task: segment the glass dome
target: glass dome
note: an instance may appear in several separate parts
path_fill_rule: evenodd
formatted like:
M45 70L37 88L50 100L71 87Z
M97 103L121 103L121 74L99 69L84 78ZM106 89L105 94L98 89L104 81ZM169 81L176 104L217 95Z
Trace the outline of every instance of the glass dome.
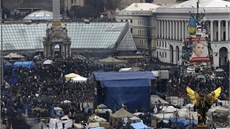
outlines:
M53 18L53 13L49 11L41 10L37 11L36 11L29 14L23 19L28 20L47 20L51 21Z

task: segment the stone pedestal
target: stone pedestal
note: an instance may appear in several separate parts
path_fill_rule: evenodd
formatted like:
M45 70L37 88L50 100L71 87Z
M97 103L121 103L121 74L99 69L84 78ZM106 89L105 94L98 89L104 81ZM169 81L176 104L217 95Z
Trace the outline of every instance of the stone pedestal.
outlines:
M211 129L207 126L209 125L203 124L199 125L198 125L193 129Z

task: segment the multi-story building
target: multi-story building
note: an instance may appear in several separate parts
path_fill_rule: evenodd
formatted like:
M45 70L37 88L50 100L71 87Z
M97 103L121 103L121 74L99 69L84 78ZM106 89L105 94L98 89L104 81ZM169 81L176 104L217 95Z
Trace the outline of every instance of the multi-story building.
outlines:
M156 35L157 38L152 38L151 45L144 45L141 47L140 41L149 37L140 33L132 33L137 46L141 51L142 47L147 50L151 47L148 46L156 46L156 49L152 49L152 56L157 58L161 61L167 63L176 64L181 62L182 48L184 44L184 40L188 35L187 27L190 16L189 12L196 13L197 0L190 0L185 2L168 6L156 7L156 11L153 11L152 14L148 14L149 11L145 10L141 10L143 15L138 15L134 12L130 12L129 15L122 13L118 13L117 19L121 22L121 19L128 19L128 21L132 21L136 19L142 19L147 16L156 17L150 19L150 23L156 23L156 28L152 28L148 25L146 26L142 25L138 28L144 29L141 31L146 32L150 27L153 34L151 35ZM222 0L200 0L199 7L200 5L199 12L205 14L204 20L205 20L209 27L211 47L213 51L214 66L219 67L227 64L230 59L230 32L229 34L230 26L229 24L230 20L230 2ZM132 22L130 25L130 32L133 27ZM155 6L154 4L151 6Z
M187 28L188 24L188 21L190 17L189 12L193 12L196 13L196 8L197 0L190 0L188 1L174 5L170 7L166 7L158 8L156 12L156 18L158 26L157 31L158 32L157 37L157 50L156 55L161 61L169 63L176 64L181 61L182 48L184 39L188 36ZM199 5L200 7L198 12L205 13L204 21L208 24L209 28L210 36L211 47L213 51L214 66L221 66L227 64L230 58L230 37L229 33L230 27L229 23L230 21L230 2L219 0L201 0Z
M123 10L119 12L117 17L117 21L122 22L129 22L130 26L130 31L132 34L137 47L145 56L153 56L152 51L155 51L156 47L154 42L156 41L156 18L153 12L157 11L155 10L160 6L148 3L134 3L130 5L130 6Z

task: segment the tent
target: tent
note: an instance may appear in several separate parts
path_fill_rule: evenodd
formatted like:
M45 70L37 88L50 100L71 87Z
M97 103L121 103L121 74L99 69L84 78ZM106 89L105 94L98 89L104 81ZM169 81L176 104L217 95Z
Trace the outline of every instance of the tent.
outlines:
M110 115L110 122L112 126L118 125L119 121L123 121L124 124L126 119L127 121L129 117L130 118L134 116L134 115L129 112L123 108L120 109L114 113Z
M99 92L97 97L102 99L101 102L97 102L100 103L104 103L109 109L116 110L115 108L121 108L123 103L130 110L143 109L143 108L148 110L150 106L150 85L151 87L150 79L155 79L155 78L151 72L145 71L147 72L96 72L94 73L94 77L96 81L100 81L101 86L103 89L104 93L105 94L100 96Z
M89 116L88 120L90 121L88 122L99 122L103 121L106 122L106 119L105 119L94 114L90 116Z
M125 60L120 60L113 57L107 57L109 58L102 59L95 63L104 64L118 64L127 63L127 61Z
M71 79L72 78L74 78L80 76L80 75L74 73L70 73L68 74L67 75L66 73L65 78L67 81Z
M37 65L32 61L18 61L13 64L14 68L22 67L25 68L33 68Z
M45 60L43 63L43 65L49 65L53 63L53 61L48 59L49 60Z
M16 53L11 53L7 55L2 58L9 59L24 59L25 57Z
M87 78L80 76L78 76L70 79L74 82L86 82L87 80Z
M143 123L141 122L137 122L139 123L135 123L131 124L131 129L149 129L151 128L147 126Z
M129 117L129 118L134 116L134 115L123 108L120 109L114 113L110 115L112 116L110 117L117 118L122 118Z

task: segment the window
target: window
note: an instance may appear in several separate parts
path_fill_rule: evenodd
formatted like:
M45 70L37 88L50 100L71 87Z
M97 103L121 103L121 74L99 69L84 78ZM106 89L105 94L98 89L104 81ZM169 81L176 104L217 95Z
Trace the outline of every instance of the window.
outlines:
M130 30L131 34L133 31L131 27Z
M123 22L123 20L120 21Z
M131 18L130 23L132 23L132 19Z

